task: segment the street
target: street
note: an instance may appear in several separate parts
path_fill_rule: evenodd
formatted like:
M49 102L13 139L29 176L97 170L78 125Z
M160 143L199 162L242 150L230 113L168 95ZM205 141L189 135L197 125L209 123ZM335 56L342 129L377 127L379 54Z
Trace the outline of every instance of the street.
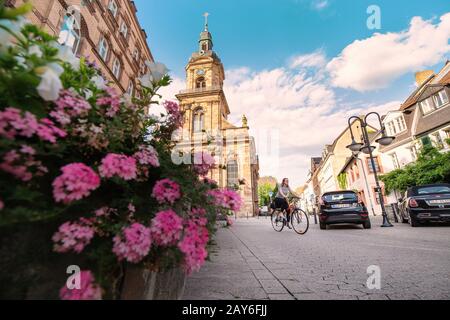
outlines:
M302 237L287 229L280 233L273 231L269 218L263 217L259 219L239 219L231 228L218 230L210 259L204 266L199 273L195 273L188 279L184 299L200 300L245 299L297 300L316 299L377 299L389 300L404 299L450 299L450 226L431 226L412 228L406 224L395 224L395 228L380 228L381 222L380 217L372 218L372 230L365 230L360 226L344 225L334 226L323 232L313 221L307 234ZM369 276L366 269L372 265L379 266L381 271L381 289L368 289L366 283Z

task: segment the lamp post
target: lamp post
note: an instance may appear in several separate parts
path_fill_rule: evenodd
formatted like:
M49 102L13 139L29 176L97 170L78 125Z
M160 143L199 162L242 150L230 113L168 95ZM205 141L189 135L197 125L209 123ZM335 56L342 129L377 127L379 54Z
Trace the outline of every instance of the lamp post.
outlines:
M379 198L380 203L382 211L383 221L382 227L393 227L388 218L385 208L384 200L382 190L380 186L378 174L375 164L375 160L373 156L373 152L376 148L373 146L371 146L369 136L367 129L368 124L366 119L371 115L377 115L381 130L381 137L375 141L381 145L387 146L391 144L395 139L395 137L389 136L386 133L385 127L381 120L381 116L376 112L372 112L367 114L363 119L357 116L353 116L348 119L348 125L351 133L352 143L346 147L354 153L362 152L369 155L374 175L376 186L376 192ZM360 143L356 142L353 132L352 127L352 120L355 119L359 121L361 125L363 140L364 143Z

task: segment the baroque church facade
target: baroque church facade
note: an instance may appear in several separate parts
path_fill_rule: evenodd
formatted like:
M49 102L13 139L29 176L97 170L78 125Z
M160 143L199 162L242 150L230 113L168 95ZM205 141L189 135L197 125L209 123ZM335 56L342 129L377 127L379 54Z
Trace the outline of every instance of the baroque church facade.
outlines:
M186 152L207 151L215 157L216 167L209 172L208 177L216 181L221 188L236 188L245 202L237 216L243 217L256 215L258 211L258 205L257 182L259 178L259 162L256 151L254 138L249 133L249 127L244 114L241 125L233 125L228 120L230 111L223 88L225 77L224 67L219 57L213 50L212 36L208 29L207 19L204 30L200 35L198 51L193 53L186 67L186 89L176 95L184 115L181 141L178 145L180 149Z

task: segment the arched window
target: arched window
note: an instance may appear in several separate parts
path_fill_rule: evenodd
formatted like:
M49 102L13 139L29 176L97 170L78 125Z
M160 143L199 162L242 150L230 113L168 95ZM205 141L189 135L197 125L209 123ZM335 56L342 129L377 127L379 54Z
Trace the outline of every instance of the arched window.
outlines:
M236 160L229 160L227 164L227 183L228 187L233 187L239 184L239 179L238 164Z
M61 45L65 45L70 47L75 54L78 52L79 47L81 39L80 23L76 20L77 13L73 14L67 14L64 18L60 33L59 34L58 41Z
M204 130L204 113L202 109L200 108L195 111L194 110L193 119L193 131L196 132L200 132Z
M98 51L102 59L105 61L107 60L109 49L109 45L107 40L103 37L100 39Z
M113 70L112 68L113 74L114 74L116 78L120 80L121 70L122 68L120 60L117 57L114 61L113 66Z
M197 77L196 84L196 88L205 88L206 86L206 82L204 77L199 77L198 79Z

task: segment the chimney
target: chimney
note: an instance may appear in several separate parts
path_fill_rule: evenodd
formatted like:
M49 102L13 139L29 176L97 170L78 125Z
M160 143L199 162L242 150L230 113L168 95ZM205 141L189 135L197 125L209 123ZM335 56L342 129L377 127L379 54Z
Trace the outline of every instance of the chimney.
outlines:
M434 75L434 72L431 70L424 70L426 71L422 71L418 72L415 74L416 84L418 87L420 86L428 79L433 75Z

